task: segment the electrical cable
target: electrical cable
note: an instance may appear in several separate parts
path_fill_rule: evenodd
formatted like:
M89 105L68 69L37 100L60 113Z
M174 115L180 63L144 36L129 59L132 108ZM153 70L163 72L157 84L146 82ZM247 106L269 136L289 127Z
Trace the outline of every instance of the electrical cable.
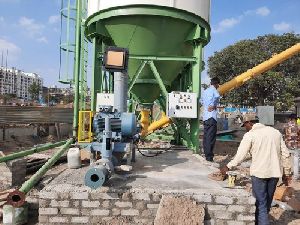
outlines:
M156 150L160 149L164 151L158 151L154 154L149 155L144 153L142 153L142 152L138 146L139 145L135 144L136 147L138 152L143 156L146 157L155 157L165 152L166 152L171 149L171 147L167 148L156 148ZM144 149L146 149L145 147Z

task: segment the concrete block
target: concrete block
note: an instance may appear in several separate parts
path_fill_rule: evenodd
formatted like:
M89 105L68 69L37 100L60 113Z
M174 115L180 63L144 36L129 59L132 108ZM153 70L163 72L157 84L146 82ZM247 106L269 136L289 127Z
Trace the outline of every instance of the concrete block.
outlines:
M227 221L227 225L246 225L246 223L241 221Z
M81 200L85 200L89 198L89 193L87 192L75 192L71 193L71 199Z
M251 196L250 198L249 196L248 202L250 205L254 205L256 201L256 199L255 198Z
M132 199L132 194L128 192L126 192L122 194L122 200L128 201Z
M224 211L216 211L215 210L214 215L216 219L228 220L233 219L233 213Z
M215 220L211 219L209 220L204 220L204 225L215 225L215 223L216 225Z
M68 223L68 218L66 217L50 217L49 220L50 223L60 223L58 224L64 223Z
M119 199L118 194L116 193L109 193L95 192L91 192L91 199L94 200L99 200L103 199L106 200L110 200Z
M247 209L246 208L245 206L237 205L231 205L228 207L228 211L231 212L243 212Z
M90 216L90 214L91 210L89 209L81 209L81 215L86 216Z
M147 204L147 208L150 209L157 209L159 206L159 204Z
M146 219L134 218L134 222L137 224L142 225L146 225L153 224L153 220L151 219Z
M58 194L55 192L51 192L41 191L39 195L39 198L42 199L58 199Z
M50 201L45 199L39 199L39 207L41 208L45 208L49 207L50 203Z
M194 195L193 197L197 202L204 203L211 203L212 201L212 196L210 195Z
M38 221L39 219L39 224L43 224L48 223L49 219L49 217L44 215L39 215Z
M139 211L135 209L130 209L126 210L121 210L121 215L126 216L138 216L139 215Z
M82 217L72 217L71 220L72 225L73 223L77 223L82 224L90 222L89 221L89 217L84 216Z
M149 210L143 210L141 214L142 217L150 217L151 219L152 215L152 211L148 209Z
M139 210L147 209L146 208L146 203L143 201L139 201L136 203L136 207L135 208Z
M215 202L218 204L224 204L226 205L233 204L233 198L228 197L224 196L216 196L215 198Z
M110 212L109 210L95 209L93 210L91 210L90 215L97 216L108 216Z
M79 209L73 208L61 208L60 211L61 214L64 215L79 215L80 211L79 213Z
M159 203L162 197L162 195L158 194L152 194L152 201L156 203Z
M117 201L116 203L115 201L115 206L122 208L131 207L132 207L132 202L125 202Z
M96 208L100 206L100 202L98 201L82 201L82 207L87 208Z
M40 208L39 211L39 215L57 215L58 213L58 209L56 208Z
M132 196L133 199L136 200L141 200L150 201L150 195L147 193L133 193Z
M223 205L207 205L207 209L210 211L226 211L227 207Z
M106 208L110 208L110 201L106 200L108 201L103 201L102 204L103 207Z
M50 206L53 207L60 207L64 208L69 207L69 201L61 201L51 200Z
M237 216L237 220L240 221L255 221L255 216L253 215L243 215L241 214Z
M251 213L255 213L256 210L256 206L252 206L249 210L248 212Z
M121 214L121 210L117 208L113 208L112 211L112 215L115 216L119 216Z

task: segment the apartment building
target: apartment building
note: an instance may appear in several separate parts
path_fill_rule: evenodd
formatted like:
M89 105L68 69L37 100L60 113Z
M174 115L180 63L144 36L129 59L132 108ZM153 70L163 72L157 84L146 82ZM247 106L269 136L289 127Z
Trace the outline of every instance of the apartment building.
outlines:
M9 94L14 94L19 98L25 99L26 100L30 100L31 98L29 91L28 91L30 86L34 83L36 83L41 87L40 92L40 96L42 93L43 80L38 74L34 73L26 73L13 67L14 68L10 68L0 67L0 95Z

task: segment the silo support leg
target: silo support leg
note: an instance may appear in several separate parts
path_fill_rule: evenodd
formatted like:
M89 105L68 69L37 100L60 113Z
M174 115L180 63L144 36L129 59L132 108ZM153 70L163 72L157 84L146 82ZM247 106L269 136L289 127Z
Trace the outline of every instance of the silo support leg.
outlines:
M193 64L192 69L192 92L197 93L198 98L197 99L197 104L198 104L201 91L201 80L202 60L202 44L200 43L195 43L194 49L193 56L197 58L197 61ZM200 144L199 139L199 112L198 114L198 118L196 119L191 119L190 124L190 136L192 144L192 148L194 152L195 153L199 153ZM199 105L198 107L198 111L199 109Z

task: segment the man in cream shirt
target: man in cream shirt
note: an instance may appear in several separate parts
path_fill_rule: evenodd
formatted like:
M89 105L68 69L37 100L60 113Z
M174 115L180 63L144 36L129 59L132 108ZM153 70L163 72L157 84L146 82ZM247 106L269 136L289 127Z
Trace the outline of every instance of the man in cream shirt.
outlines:
M245 127L247 131L242 140L235 156L228 164L221 169L221 172L224 176L228 170L237 166L250 154L252 158L252 162L250 168L250 172L252 183L253 194L256 199L256 210L255 214L256 220L256 224L261 225L270 225L268 215L270 210L272 201L278 180L282 177L285 181L290 178L291 169L290 160L290 154L287 148L280 132L274 128L258 123L258 119L254 116L248 115L243 118L242 127Z

